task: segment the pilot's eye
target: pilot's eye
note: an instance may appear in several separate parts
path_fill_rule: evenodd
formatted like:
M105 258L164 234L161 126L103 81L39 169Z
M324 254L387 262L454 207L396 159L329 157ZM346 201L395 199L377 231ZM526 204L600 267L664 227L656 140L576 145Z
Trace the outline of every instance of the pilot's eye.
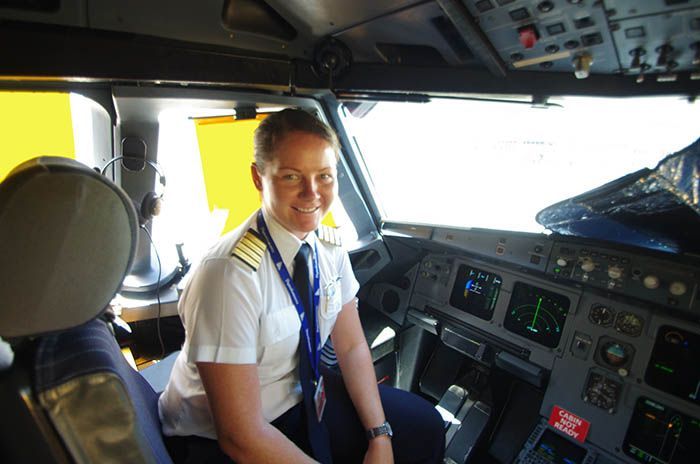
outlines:
M283 180L289 182L295 182L299 180L300 178L301 177L297 174L286 174L282 176L282 178Z
M324 173L320 175L320 181L323 183L328 184L333 182L334 181L334 177L332 174L326 173Z

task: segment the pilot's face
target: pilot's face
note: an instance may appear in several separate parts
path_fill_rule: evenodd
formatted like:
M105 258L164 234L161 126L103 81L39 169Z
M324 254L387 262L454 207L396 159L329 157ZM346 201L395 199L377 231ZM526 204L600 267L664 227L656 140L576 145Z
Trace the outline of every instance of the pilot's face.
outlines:
M302 240L308 233L317 229L322 219L328 211L337 193L337 175L335 154L330 144L318 135L295 131L288 134L278 142L271 160L265 163L263 172L259 171L255 165L252 166L252 175L256 188L261 192L263 207L266 214L271 215L285 228Z

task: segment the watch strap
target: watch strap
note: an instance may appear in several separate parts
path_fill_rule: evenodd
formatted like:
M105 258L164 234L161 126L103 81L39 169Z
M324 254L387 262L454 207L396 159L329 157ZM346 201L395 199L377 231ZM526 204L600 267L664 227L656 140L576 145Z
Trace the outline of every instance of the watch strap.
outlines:
M368 439L370 440L379 436L383 435L387 435L391 438L393 436L393 432L390 425L388 421L385 422L378 426L367 430L366 434Z

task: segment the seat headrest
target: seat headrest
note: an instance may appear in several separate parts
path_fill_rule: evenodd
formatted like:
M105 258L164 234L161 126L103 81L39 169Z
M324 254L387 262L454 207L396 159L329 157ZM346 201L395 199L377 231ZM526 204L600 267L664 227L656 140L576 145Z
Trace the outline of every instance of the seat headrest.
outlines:
M131 200L119 187L93 170L74 160L55 157L39 157L18 165L0 185L0 239L3 261L0 265L0 337L13 337L35 335L71 328L91 320L103 312L119 288L133 261L137 237L137 219Z

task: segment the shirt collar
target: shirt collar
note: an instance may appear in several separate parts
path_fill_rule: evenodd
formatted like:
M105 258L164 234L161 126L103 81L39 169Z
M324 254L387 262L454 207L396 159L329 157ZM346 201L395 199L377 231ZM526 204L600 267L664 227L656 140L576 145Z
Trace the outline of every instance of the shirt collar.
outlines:
M291 270L293 261L296 255L301 247L302 243L308 243L313 251L315 249L316 233L312 232L308 233L306 237L303 241L287 230L270 215L266 214L263 209L263 216L269 230L270 234L276 245L286 267Z

